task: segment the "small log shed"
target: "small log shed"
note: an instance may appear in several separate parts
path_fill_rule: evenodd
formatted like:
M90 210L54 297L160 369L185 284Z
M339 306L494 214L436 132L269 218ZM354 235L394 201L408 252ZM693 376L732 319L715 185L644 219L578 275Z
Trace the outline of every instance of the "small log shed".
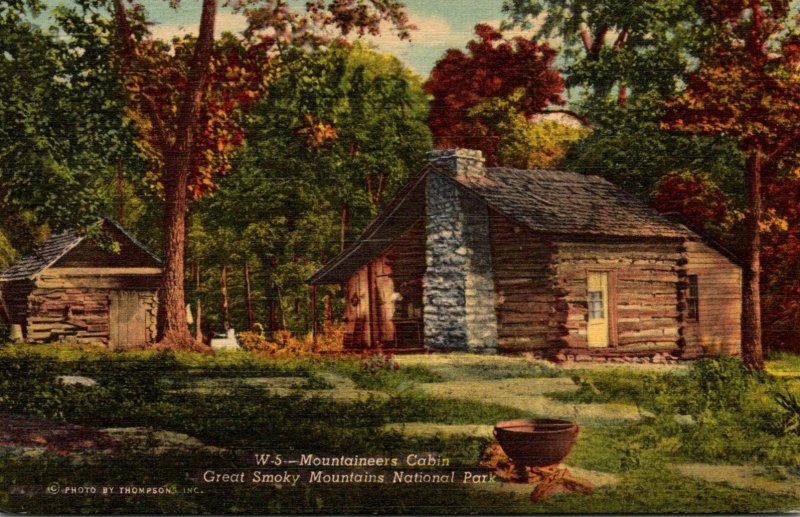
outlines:
M658 213L639 200L601 177L551 170L521 170L485 167L480 151L458 149L431 152L431 162L408 182L355 242L311 277L311 284L343 284L345 295L345 345L354 350L382 346L396 349L516 353L527 352L553 359L653 362L740 353L741 268L733 254L679 222Z
M25 341L30 343L59 342L86 344L101 344L114 349L138 347L154 341L156 329L157 294L161 276L161 261L150 250L114 221L105 217L99 224L105 236L120 247L119 253L108 251L78 230L69 230L51 235L39 249L0 272L0 294L5 310L0 313L0 320L4 319L10 324L22 325Z

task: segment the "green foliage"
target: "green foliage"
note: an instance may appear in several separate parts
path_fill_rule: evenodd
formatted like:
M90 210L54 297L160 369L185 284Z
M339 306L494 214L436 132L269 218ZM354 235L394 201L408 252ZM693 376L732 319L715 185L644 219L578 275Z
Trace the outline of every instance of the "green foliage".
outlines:
M2 230L0 230L0 270L1 270L9 266L16 258L16 251L12 246L9 240L6 236Z
M535 168L555 168L560 166L571 144L588 134L588 129L568 125L548 120L531 122L516 108L516 99L524 93L520 90L509 98L492 98L482 102L468 112L470 117L481 122L499 139L496 145L496 152L497 165L522 169Z
M739 358L731 357L716 359L703 359L695 362L690 370L688 380L691 392L696 394L697 403L688 409L693 414L698 414L707 410L736 412L744 409L746 398L756 383L765 381L766 377L756 372L751 372Z
M3 353L0 357L0 407L4 411L14 413L27 414L58 419L63 418L62 405L70 389L56 380L59 364L55 360L31 354L17 353Z
M776 402L784 412L782 426L782 432L785 434L795 433L800 435L800 400L796 394L784 391L777 391L774 396Z
M777 393L794 393L781 388L778 380L759 372L750 372L739 358L724 358L717 360L706 359L695 362L684 372L633 372L621 369L607 370L576 371L573 378L580 387L576 393L550 395L557 399L575 402L624 402L634 404L657 415L630 426L625 433L625 444L617 444L618 452L614 457L621 457L626 468L639 468L666 455L689 461L720 462L736 462L757 461L794 466L800 465L800 441L794 433L788 431L794 414L790 396L786 396L787 405L783 406Z
M621 85L625 85L634 96L654 92L663 97L674 92L691 62L691 57L707 38L708 29L697 23L700 17L696 3L689 0L659 0L633 3L626 0L598 0L588 5L584 2L575 0L505 0L502 8L510 17L508 25L538 29L538 36L545 38L560 38L563 42L562 54L566 62L567 86L587 89L594 102L601 102L615 95Z
M208 309L206 321L211 328L219 328L219 265L230 263L231 317L235 328L244 328L245 316L242 265L248 259L252 272L256 320L268 328L270 303L275 305L278 328L285 327L298 336L310 331L310 290L306 280L322 263L340 252L342 232L347 242L360 233L392 194L424 164L431 140L425 121L428 105L418 78L405 69L397 59L360 46L337 46L311 53L287 52L281 64L281 72L264 99L253 110L247 130L247 144L234 163L235 173L221 180L216 194L194 206L190 228L190 257L201 262L204 289L201 295ZM319 290L318 302L338 289L325 287ZM325 314L321 305L317 314Z
M672 172L687 171L699 173L732 198L734 207L742 207L744 202L744 185L741 172L744 166L744 160L735 143L721 136L713 138L672 134L663 132L658 121L663 108L659 97L652 95L630 100L624 110L616 107L611 103L593 105L591 117L595 130L572 146L566 160L566 167L581 173L599 175L645 200L656 194L659 185L663 178Z
M121 156L129 151L130 133L123 119L123 105L110 55L109 23L99 14L102 5L92 0L81 0L68 7L62 6L49 11L54 26L46 31L31 22L34 13L43 7L37 3L15 2L11 9L0 11L0 74L5 78L0 84L0 181L3 187L0 197L0 224L12 246L23 253L29 251L32 244L20 223L47 224L53 229L88 225L96 222L104 207L103 185L113 176L112 167ZM6 260L0 250L0 263ZM0 242L0 249L8 248Z

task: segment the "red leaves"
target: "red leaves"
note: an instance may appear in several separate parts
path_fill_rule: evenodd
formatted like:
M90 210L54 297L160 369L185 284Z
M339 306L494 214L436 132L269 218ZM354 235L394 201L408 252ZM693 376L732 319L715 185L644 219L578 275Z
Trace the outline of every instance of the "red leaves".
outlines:
M521 88L524 92L516 106L526 117L539 112L549 104L564 104L561 94L564 89L564 84L557 70L551 68L557 52L545 44L540 44L519 37L504 41L500 32L485 24L478 24L475 29L477 38L468 43L468 54L452 48L435 66L424 89L434 97L429 118L429 125L434 134L438 147L465 147L483 150L489 164L495 161L497 135L492 135L488 128L470 116L469 110L485 100L498 97L506 98Z
M706 0L701 4L709 22L717 24L717 41L707 50L698 70L688 77L686 88L680 97L668 103L668 109L662 125L667 129L700 134L725 134L737 140L741 149L747 154L762 153L768 162L778 160L792 147L789 143L800 138L800 128L796 123L796 115L800 110L800 82L795 71L800 58L800 38L784 34L781 28L785 23L786 11L782 1L770 2L764 5L758 0L736 1ZM768 52L766 41L774 41L780 45L781 52Z
M663 179L653 200L653 206L658 210L665 213L677 212L684 216L694 226L702 229L709 223L713 223L719 226L725 223L728 216L727 200L720 190L695 174L688 173L686 174L670 174Z
M240 123L242 115L267 91L264 71L270 64L265 52L264 42L248 47L233 39L224 39L217 42L210 56L210 71L204 87L198 120L192 137L193 143L187 187L191 197L198 198L215 187L214 175L228 173L232 154L243 142L244 133ZM160 147L160 137L146 121L147 117L137 113L145 96L156 100L157 114L163 124L169 138L174 142L178 124L178 104L188 86L188 64L195 42L192 37L173 41L172 49L162 42L151 40L140 42L138 50L140 64L136 73L128 76L127 89L132 101L132 118L138 122L142 141L140 145L154 160L153 168L158 170L161 158L156 150ZM161 175L154 172L151 176L163 183Z

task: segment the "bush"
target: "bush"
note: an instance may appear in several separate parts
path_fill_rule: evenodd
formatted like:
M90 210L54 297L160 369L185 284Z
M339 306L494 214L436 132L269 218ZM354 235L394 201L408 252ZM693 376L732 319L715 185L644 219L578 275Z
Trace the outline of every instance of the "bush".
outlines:
M781 408L783 413L782 416L783 418L781 424L783 435L792 434L796 434L800 435L800 401L795 394L787 391L776 391L774 397L776 402Z
M392 354L384 353L382 347L379 345L376 349L371 351L366 349L362 353L361 365L362 369L375 375L386 370L399 370L399 364Z
M12 351L0 355L0 409L5 412L53 418L62 419L61 403L70 388L57 380L60 366L56 360L27 353L19 353Z
M318 353L328 353L339 352L343 350L343 339L344 331L342 325L334 326L317 336L316 351L315 349L313 335L308 334L302 338L297 337L287 330L278 331L269 336L264 333L263 326L257 324L256 331L241 332L238 336L241 347L245 350L249 351L264 352L280 356L300 356Z

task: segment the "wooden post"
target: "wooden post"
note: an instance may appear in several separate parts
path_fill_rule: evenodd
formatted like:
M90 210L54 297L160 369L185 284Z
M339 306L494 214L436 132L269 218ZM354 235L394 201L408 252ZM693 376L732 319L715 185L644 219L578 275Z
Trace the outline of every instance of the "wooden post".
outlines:
M312 327L312 337L313 341L312 350L314 353L318 353L318 333L317 310L317 285L313 284L311 287L311 305Z
M202 325L202 310L201 287L200 265L198 261L195 261L194 265L196 284L196 331L195 339L199 342L203 342Z
M228 292L228 287L227 283L228 279L228 268L226 263L221 266L221 275L220 284L222 296L222 306L223 326L226 333L231 328L230 323L229 309Z
M247 316L248 326L248 330L252 331L254 324L254 316L252 299L252 295L249 262L245 260L244 265L245 286L246 302Z
M381 341L380 307L378 305L378 299L376 274L372 260L367 264L367 280L368 310L368 317L370 321L370 348L378 347Z

